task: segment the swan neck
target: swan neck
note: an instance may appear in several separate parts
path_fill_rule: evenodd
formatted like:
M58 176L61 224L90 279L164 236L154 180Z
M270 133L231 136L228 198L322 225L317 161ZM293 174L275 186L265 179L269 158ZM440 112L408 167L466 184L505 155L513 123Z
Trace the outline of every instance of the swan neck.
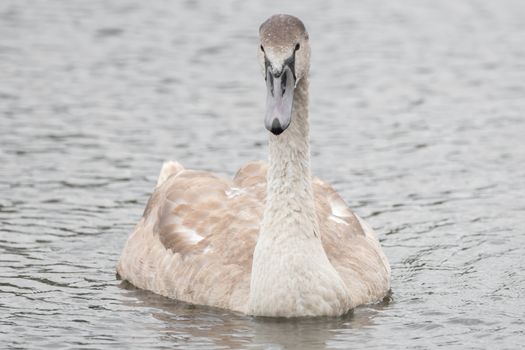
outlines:
M269 141L269 165L267 195L267 207L265 211L265 218L268 223L285 220L297 225L299 216L304 229L304 234L314 234L315 225L315 215L311 181L308 109L308 81L306 77L300 80L295 88L291 124L281 135L276 136L271 134ZM304 222L307 217L309 222Z
M311 187L310 158L310 148L308 114L308 80L304 78L298 82L294 92L294 99L292 111L292 119L289 127L282 134L277 136L270 134L269 147L269 160L270 166L268 174L268 203L273 206L280 205L283 209L294 210L298 204L313 201ZM301 201L297 201L291 208L285 204L293 204L290 200L298 195L301 197Z
M308 112L308 82L304 77L298 83L294 92L291 125L279 136L271 135L269 143L269 160L270 164L267 176L267 193L266 204L257 242L253 257L248 312L254 315L279 317L339 315L347 311L349 307L348 289L328 259L321 242L315 207L311 181Z

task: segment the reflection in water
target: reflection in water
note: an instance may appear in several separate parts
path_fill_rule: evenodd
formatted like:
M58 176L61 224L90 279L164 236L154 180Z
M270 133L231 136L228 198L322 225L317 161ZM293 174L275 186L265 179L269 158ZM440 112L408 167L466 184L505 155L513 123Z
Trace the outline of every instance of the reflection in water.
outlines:
M248 346L252 348L287 348L316 349L324 347L330 344L336 347L341 338L366 327L374 327L374 315L388 305L388 300L377 305L359 308L355 311L341 317L288 319L253 317L205 306L197 306L160 296L145 290L137 289L126 281L119 283L125 297L121 302L126 306L148 310L152 317L161 322L152 326L152 331L162 335L163 339L181 348L210 346L214 348L240 348Z

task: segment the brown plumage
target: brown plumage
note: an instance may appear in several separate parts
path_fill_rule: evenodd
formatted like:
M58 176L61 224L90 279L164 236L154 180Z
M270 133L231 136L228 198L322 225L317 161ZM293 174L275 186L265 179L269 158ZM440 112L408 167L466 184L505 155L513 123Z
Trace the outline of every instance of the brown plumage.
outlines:
M174 167L174 173L166 174L166 166L160 176L168 178L156 188L149 201L141 219L127 243L117 269L119 275L139 288L148 289L163 295L196 304L205 304L245 312L249 293L253 251L256 243L265 202L267 165L263 162L252 162L241 168L232 181L201 171L184 170L181 166ZM330 261L343 279L359 291L353 301L355 305L373 300L377 287L360 281L377 281L371 274L376 274L380 280L388 266L379 250L372 249L377 245L375 237L368 237L359 220L349 209L332 187L318 179L314 179L313 184L317 216L320 228L322 243Z

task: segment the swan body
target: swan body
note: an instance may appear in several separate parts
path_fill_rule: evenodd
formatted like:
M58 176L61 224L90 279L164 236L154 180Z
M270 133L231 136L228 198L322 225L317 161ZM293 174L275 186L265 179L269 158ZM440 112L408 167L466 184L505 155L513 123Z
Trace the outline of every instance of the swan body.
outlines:
M177 162L168 162L163 165L157 184L140 221L126 243L117 268L119 276L140 288L190 303L219 307L257 316L289 317L342 315L358 305L381 300L390 290L390 267L373 230L349 208L331 186L310 175L310 159L308 112L308 78L310 49L306 29L299 19L287 15L271 16L260 28L261 43L259 58L268 89L266 128L271 131L269 143L269 164L254 161L242 167L233 179L229 180L207 172L187 170Z

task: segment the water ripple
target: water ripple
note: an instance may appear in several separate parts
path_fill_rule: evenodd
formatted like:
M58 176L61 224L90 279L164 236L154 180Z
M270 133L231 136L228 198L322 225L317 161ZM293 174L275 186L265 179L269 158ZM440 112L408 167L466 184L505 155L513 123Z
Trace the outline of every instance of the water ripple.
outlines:
M520 0L461 2L449 0L425 4L409 0L386 4L332 2L309 0L287 5L277 1L166 2L31 2L24 0L0 3L0 203L0 343L7 348L39 349L46 348L104 349L109 348L253 349L318 348L416 349L441 346L449 349L520 348L524 341L525 239L524 228L525 130L525 64L525 9ZM139 290L115 280L115 264L128 234L140 217L164 159L177 159L187 167L216 171L231 176L245 162L266 157L266 133L263 127L264 85L255 57L258 25L273 9L299 15L308 25L313 45L311 81L312 165L315 174L333 184L350 206L376 230L393 268L393 294L382 303L359 308L341 318L290 321L258 319L216 309L189 305Z

